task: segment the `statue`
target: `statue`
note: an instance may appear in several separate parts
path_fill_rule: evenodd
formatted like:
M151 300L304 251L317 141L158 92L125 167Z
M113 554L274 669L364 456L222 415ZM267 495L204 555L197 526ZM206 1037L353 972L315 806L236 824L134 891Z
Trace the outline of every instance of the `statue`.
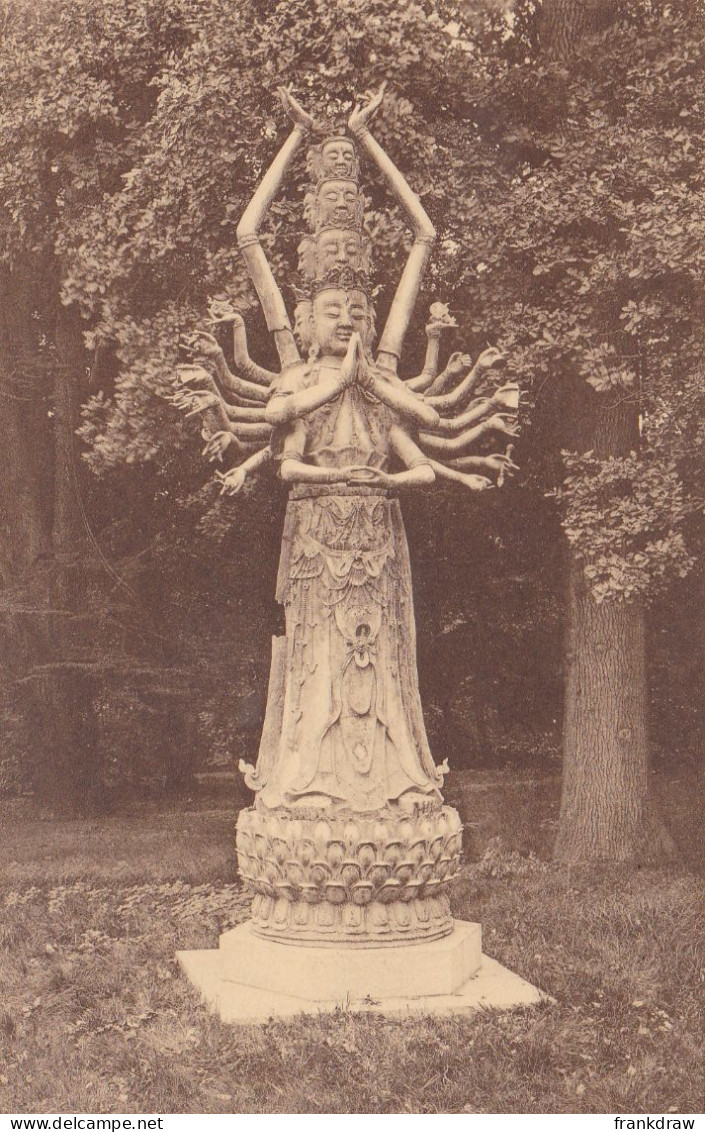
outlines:
M181 367L176 405L202 417L206 456L220 461L227 451L241 459L233 469L217 474L224 492L234 493L266 463L274 463L289 491L277 590L286 612L286 637L274 639L267 709L257 765L240 764L257 802L237 818L237 848L241 875L253 892L252 925L258 936L289 943L371 945L439 939L453 929L446 886L457 870L462 825L455 810L443 804L441 789L448 764L435 765L426 736L418 688L411 574L398 495L430 486L440 476L478 492L514 473L513 453L469 454L488 435L515 437L519 387L509 383L478 398L475 394L504 360L490 348L475 361L456 352L439 375L439 338L456 324L441 302L431 305L425 361L419 375L403 380L397 372L404 340L435 237L434 227L404 177L370 132L369 124L383 101L383 89L350 115L347 135L328 137L310 149L307 168L314 181L304 200L304 216L312 231L300 244L298 303L292 328L282 295L258 238L261 223L298 150L317 125L288 90L279 92L294 127L261 182L238 227L238 241L279 355L281 372L268 372L249 358L244 321L225 301L211 304L211 322L231 324L236 374L231 371L214 336L200 330L185 343L204 362ZM358 144L408 215L415 236L375 352L375 320L369 280L371 253L359 180Z

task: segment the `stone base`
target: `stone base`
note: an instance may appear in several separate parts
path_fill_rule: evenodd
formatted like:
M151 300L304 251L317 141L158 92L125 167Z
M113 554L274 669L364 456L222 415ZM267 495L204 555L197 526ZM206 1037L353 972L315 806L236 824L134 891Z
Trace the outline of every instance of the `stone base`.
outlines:
M239 811L236 838L239 874L254 896L251 911L252 930L264 939L283 943L370 948L441 939L453 930L447 887L459 869L462 834L460 817L454 808L439 804L432 808L406 811L393 807L367 814L341 812L308 814L255 806Z
M256 932L256 926L249 921L222 935L219 943L221 978L225 981L312 1001L339 1003L378 998L452 994L477 971L482 957L480 924L457 922L450 934L440 940L390 947L307 946L284 944L260 938Z
M456 1014L489 1007L503 1008L540 1003L547 996L493 960L481 954L481 925L455 921L452 933L441 940L391 948L319 948L281 944L257 938L248 922L223 935L218 950L184 951L176 954L184 973L223 1022L253 1023L305 1014L329 1013L342 1009L393 1014L415 1013Z

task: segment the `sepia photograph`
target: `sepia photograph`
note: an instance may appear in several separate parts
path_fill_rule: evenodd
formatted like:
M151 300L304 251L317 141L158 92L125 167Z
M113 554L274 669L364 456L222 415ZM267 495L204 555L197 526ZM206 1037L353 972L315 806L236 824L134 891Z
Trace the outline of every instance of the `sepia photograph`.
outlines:
M703 1112L705 593L705 0L0 0L0 1132L32 1129L185 1132L187 1115L214 1123L280 1114L466 1116L482 1128L566 1115L594 1130L697 1129Z

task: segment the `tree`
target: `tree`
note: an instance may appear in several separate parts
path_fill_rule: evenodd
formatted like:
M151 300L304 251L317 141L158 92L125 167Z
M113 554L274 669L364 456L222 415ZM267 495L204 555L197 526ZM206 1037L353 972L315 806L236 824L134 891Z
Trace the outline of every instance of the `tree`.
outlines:
M656 6L546 4L533 37L530 17L517 47L529 49L543 31L544 47L529 67L516 66L484 87L471 112L507 174L498 208L485 195L475 212L487 241L475 253L484 283L475 290L477 323L491 310L498 326L510 327L508 351L532 377L544 442L566 452L567 477L549 463L536 468L546 486L554 479L570 548L570 628L564 736L564 790L556 853L560 860L657 856L672 849L649 796L646 723L645 608L690 570L702 538L702 492L692 468L703 468L701 420L703 385L696 344L702 333L702 271L697 259L703 168L695 155L702 144L701 14L694 4L678 12Z
M87 328L77 304L63 301L62 288L70 260L73 235L86 208L117 188L132 162L133 138L154 102L149 83L169 52L190 37L188 5L136 4L58 3L42 8L19 2L3 9L3 50L0 56L0 270L2 297L0 324L0 388L6 408L0 422L4 468L0 562L4 589L3 653L22 682L14 686L28 720L45 720L54 736L40 727L33 740L39 750L51 745L39 777L46 796L74 800L76 782L83 780L81 754L91 762L94 744L93 695L101 650L88 650L89 632L76 645L74 614L87 618L86 598L92 535L82 500L76 436L80 405L88 394L89 366L84 334Z
M566 696L563 753L563 784L555 858L570 863L592 858L627 859L670 855L675 849L650 796L648 759L645 594L631 591L623 559L629 561L628 536L636 529L643 538L658 494L666 496L674 528L682 516L679 483L663 467L650 477L651 498L643 498L639 514L635 490L644 474L640 461L639 398L633 372L616 373L593 354L596 370L588 379L595 392L584 405L577 437L590 452L588 463L575 461L563 490L569 501L569 509L580 516L583 540L573 526L565 525L571 545L584 551L570 561ZM542 15L545 51L564 64L579 50L588 15L610 22L618 15L616 5L609 5L607 13L563 0L544 0ZM583 509L595 501L594 483L589 484L590 472L600 481L601 490L621 502L619 519L611 523L609 552L594 563L596 542L605 538L604 514L597 532ZM682 571L688 565L677 533L674 537ZM593 545L584 553L585 533ZM602 569L609 577L598 581ZM583 511L576 505L582 495Z
M249 568L244 544L251 502L220 498L201 463L198 421L188 430L164 397L173 392L177 334L201 321L210 295L223 294L243 308L252 299L234 241L236 222L282 127L271 91L289 81L311 109L343 119L353 92L390 80L382 130L384 145L411 179L441 235L403 363L409 371L420 351L428 302L449 301L461 329L454 345L477 355L489 343L503 346L526 393L533 419L519 454L526 476L516 495L472 508L447 496L449 559L474 526L473 555L486 558L479 576L491 578L493 545L513 536L495 517L506 506L522 532L508 551L516 577L527 560L538 577L538 530L556 538L562 521L586 594L585 615L628 620L688 571L702 543L703 381L697 358L702 325L702 275L697 242L703 196L701 30L696 4L585 5L578 34L552 5L419 3L402 7L390 0L240 2L98 3L54 3L40 36L30 6L13 7L3 59L0 196L4 211L2 255L16 298L12 324L1 343L35 343L32 370L41 397L56 379L59 316L65 349L76 359L79 324L92 371L80 429L86 467L97 474L82 485L89 522L101 521L101 547L123 546L125 581L144 604L130 619L175 641L184 626L207 620L216 590L227 615L251 602L263 611L271 580ZM11 566L19 548L6 539L7 568L21 571L51 544L72 543L75 517L58 520L70 503L68 477L48 509L57 437L53 401L17 404L15 433L25 504L22 566ZM406 235L389 200L372 184L370 204L383 296ZM297 180L276 204L271 232L281 274L295 263L303 163ZM511 661L510 649L492 651L490 636L485 651L496 684ZM209 539L208 580L199 579L193 545ZM632 408L622 406L640 394L642 430L636 446ZM507 599L498 585L488 625L501 621ZM265 335L255 319L250 335L252 353L264 350ZM25 271L34 282L25 307L19 300ZM561 56L566 34L576 48L567 68ZM75 406L87 384L83 372L70 401ZM605 851L628 856L628 837ZM604 417L615 423L609 438L595 424ZM63 44L64 70L55 67L56 44ZM35 284L42 278L51 293L47 304ZM218 649L233 654L219 625ZM55 466L67 468L64 444ZM595 852L584 837L577 853ZM616 19L603 28L606 7Z
M119 340L124 364L114 403L88 409L95 467L123 459L125 443L135 445L134 458L169 460L184 445L145 399L145 380L168 389L176 327L195 319L207 292L223 291L236 303L248 301L243 272L234 252L233 228L275 130L268 87L293 80L313 108L342 105L352 90L386 77L392 82L383 140L400 163L413 149L415 184L443 235L427 292L450 300L472 351L493 338L504 344L518 377L532 389L544 430L528 453L538 483L558 490L573 556L564 803L556 852L563 859L605 856L625 858L667 846L649 818L645 717L644 606L693 565L693 550L686 545L689 517L697 512L697 491L683 481L683 446L668 452L658 436L677 431L684 371L693 382L694 298L702 274L694 254L702 188L698 9L692 4L677 13L649 2L623 9L613 4L516 4L510 24L502 11L471 22L450 7L441 16L412 5L398 23L386 3L374 0L341 6L276 4L243 21L237 4L227 13L203 7L198 38L163 78L159 104L142 137L140 161L124 190L112 199L109 226L99 229L91 260L118 262L109 282L80 256L70 294L103 293L98 331ZM385 248L380 275L390 275L400 236L385 206L373 195L373 227ZM130 300L148 272L154 312L136 324ZM236 167L241 197L224 201L221 188ZM293 194L278 205L283 233L296 208ZM560 447L588 455L569 457L566 481L557 460ZM293 245L280 242L283 263L292 263ZM132 239L116 248L115 233L127 230ZM173 305L175 275L183 302ZM247 120L230 111L247 104ZM638 412L647 420L639 437Z

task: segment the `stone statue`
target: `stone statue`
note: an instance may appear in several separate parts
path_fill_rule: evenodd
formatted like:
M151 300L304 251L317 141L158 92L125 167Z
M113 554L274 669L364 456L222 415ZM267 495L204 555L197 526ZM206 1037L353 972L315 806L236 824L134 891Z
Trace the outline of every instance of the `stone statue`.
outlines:
M436 235L432 223L404 177L369 131L369 124L383 101L383 88L348 118L349 135L330 136L310 149L307 167L313 182L304 199L304 217L311 230L300 245L300 282L294 329L257 232L301 144L317 126L288 90L279 92L294 127L264 177L238 227L238 241L278 351L282 372L271 374L250 359L243 319L223 301L211 304L211 322L231 324L236 374L231 371L214 336L198 331L186 343L215 373L198 364L181 367L177 405L202 416L206 455L215 460L234 452L241 462L219 476L224 492L236 492L257 469L274 462L289 492L276 596L286 610L286 637L274 639L267 709L257 765L240 764L257 802L238 816L237 845L241 875L254 893L252 927L261 936L291 943L396 944L443 937L452 927L446 887L457 868L462 826L456 812L443 804L441 789L447 764L436 766L428 746L418 688L411 574L398 494L429 487L438 476L483 491L515 470L511 452L470 456L470 450L489 435L515 436L518 387L510 384L478 398L474 394L504 359L490 348L473 365L468 355L454 354L438 375L440 336L455 324L444 303L432 304L425 363L417 376L404 380L397 373L405 336ZM377 346L370 285L371 247L365 224L356 142L368 157L407 214L415 236Z

